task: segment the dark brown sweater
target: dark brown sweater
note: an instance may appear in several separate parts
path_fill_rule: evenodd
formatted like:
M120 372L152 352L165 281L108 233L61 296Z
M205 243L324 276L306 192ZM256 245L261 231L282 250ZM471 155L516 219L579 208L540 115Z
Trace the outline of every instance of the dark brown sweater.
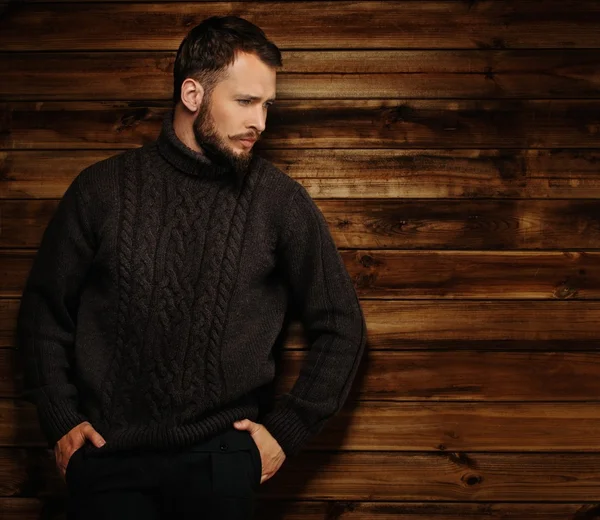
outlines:
M173 131L171 111L167 112L157 141L93 164L78 174L66 191L43 236L25 288L18 317L17 336L25 374L25 398L35 403L49 447L76 425L87 419L108 442L100 451L184 447L229 428L235 420L246 418L263 423L288 455L296 453L344 403L365 347L367 329L357 296L323 216L303 186L255 154L248 173L237 183L230 171L211 162L182 143ZM298 310L310 347L294 387L266 409L260 396L275 378L274 346L291 303Z

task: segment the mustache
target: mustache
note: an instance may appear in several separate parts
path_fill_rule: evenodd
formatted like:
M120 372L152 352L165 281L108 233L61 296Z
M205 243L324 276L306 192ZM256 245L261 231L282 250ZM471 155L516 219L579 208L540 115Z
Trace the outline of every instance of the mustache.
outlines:
M252 134L241 136L234 136L235 139L252 139L257 141L259 138L259 134L256 134L252 133Z

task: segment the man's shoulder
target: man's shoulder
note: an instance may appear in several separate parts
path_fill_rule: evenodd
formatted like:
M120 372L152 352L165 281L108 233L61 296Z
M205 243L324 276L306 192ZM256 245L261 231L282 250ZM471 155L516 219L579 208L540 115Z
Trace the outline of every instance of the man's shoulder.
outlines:
M269 202L268 206L276 218L284 233L293 229L296 224L313 218L324 219L318 206L305 185L298 180L291 177L271 162L263 158L259 158L262 173L263 185L262 196Z
M107 175L114 171L118 171L120 167L127 161L132 159L137 154L141 151L143 147L136 148L120 151L110 156L90 164L83 169L78 175L82 177L91 177Z
M289 197L297 190L303 188L303 185L297 180L291 177L284 171L269 160L257 155L255 156L257 163L262 172L262 183L271 190L277 186L281 191L281 195Z
M132 159L145 147L140 147L117 152L110 156L90 164L81 170L75 177L74 182L78 183L82 191L96 195L100 192L104 191L115 185L119 174L125 170L124 166L132 161Z

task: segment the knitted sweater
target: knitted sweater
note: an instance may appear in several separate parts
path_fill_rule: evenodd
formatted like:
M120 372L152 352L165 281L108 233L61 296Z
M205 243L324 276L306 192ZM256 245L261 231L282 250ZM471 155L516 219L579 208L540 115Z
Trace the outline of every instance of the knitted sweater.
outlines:
M254 153L247 175L239 177L186 146L173 132L173 110L165 115L158 140L91 165L77 175L64 194L43 235L23 293L17 324L17 341L22 357L25 385L23 397L35 404L42 430L50 447L72 428L86 419L107 440L103 452L134 448L151 449L185 447L230 428L234 421L246 418L262 423L288 455L295 453L343 406L365 347L367 329L357 296L324 218L303 186ZM291 304L297 309L310 347L292 390L265 407L261 396L276 378L275 346Z

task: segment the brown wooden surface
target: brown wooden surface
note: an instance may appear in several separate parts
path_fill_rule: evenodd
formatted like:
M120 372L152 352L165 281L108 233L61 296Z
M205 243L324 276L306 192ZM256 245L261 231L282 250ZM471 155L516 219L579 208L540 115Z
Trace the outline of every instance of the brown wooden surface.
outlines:
M334 198L530 198L600 198L600 151L592 149L555 150L483 149L436 149L378 150L360 149L320 150L316 149L298 150L263 149L260 154L288 175L304 185L313 199ZM20 150L0 151L0 198L60 198L73 178L87 166L117 154L123 150Z
M570 252L524 251L502 252L474 251L413 251L391 250L340 250L341 255L360 298L447 299L588 299L600 299L600 252ZM36 253L35 249L24 250L0 249L0 298L20 298L28 274Z
M600 99L582 100L412 100L280 100L270 109L266 129L256 147L257 154L264 148L375 148L379 149L422 148L598 148L600 140ZM152 102L80 101L0 102L0 148L13 149L106 149L135 147L156 139L163 116L170 103L161 100Z
M314 452L290 461L287 470L280 473L279 479L265 483L263 495L288 498L299 496L321 499L336 497L340 499L383 500L470 500L474 501L503 500L534 500L555 501L559 495L561 501L587 500L598 495L600 484L598 465L600 458L599 454L473 454L467 453L421 454L356 452L323 454Z
M80 50L84 49L157 50L175 50L188 30L208 16L230 14L240 15L257 24L282 48L541 48L600 48L597 32L600 16L599 4L592 0L545 0L542 8L536 0L506 3L499 0L469 3L449 0L421 2L408 1L318 2L249 2L215 3L168 2L158 3L54 3L48 5L24 2L12 2L0 18L1 50Z
M378 250L340 251L360 297L367 298L452 299L597 299L600 295L600 256L596 253L556 252L425 251ZM542 327L546 328L551 324L546 322Z
M597 50L559 50L390 51L343 51L283 52L283 68L277 75L277 99L340 99L359 98L380 99L401 97L406 98L594 98L600 97L600 78L597 74L600 58ZM55 100L132 100L169 99L172 91L172 78L168 73L173 70L175 52L116 52L0 54L0 70L6 71L0 84L0 98L18 100L38 99Z
M600 248L600 200L496 200L492 201L367 199L359 201L351 200L321 200L314 201L326 218L333 237L339 248L418 249L484 249L495 250L576 249ZM0 211L5 219L0 232L0 247L38 247L43 232L58 204L58 200L32 200L25 203L19 200L0 200Z
M525 300L507 301L427 301L362 300L361 305L364 311L368 332L368 349L373 350L386 350L403 349L431 351L432 356L438 349L465 350L518 350L523 352L545 350L570 351L585 350L596 351L598 347L598 317L600 313L600 302L590 301L529 301ZM20 299L0 299L0 347L15 347L14 331ZM307 347L300 322L293 321L285 345L290 351Z
M596 403L510 403L446 402L440 403L363 401L346 407L326 425L322 432L307 443L306 450L391 451L454 451L458 450L506 452L527 451L566 452L592 452L600 450L600 406ZM34 405L26 401L14 399L0 399L0 446L30 447L45 447L46 443L40 430Z
M598 465L600 458L597 454L476 454L458 453L438 454L368 453L353 452L328 454L312 453L290 462L286 471L279 474L279 479L266 483L263 492L265 496L282 497L304 496L313 499L328 499L334 496L340 499L383 500L471 500L475 501L498 500L539 500L554 501L559 494L561 501L586 500L597 495L600 484Z
M384 501L378 502L332 501L325 502L311 501L291 501L272 499L263 499L257 506L256 516L261 519L294 520L417 520L421 519L450 520L561 520L569 519L580 520L599 520L600 511L596 505L583 503L575 504L512 503L453 503L443 502L433 503L415 502L405 503ZM42 513L45 520L65 520L63 497L58 497L45 501L34 498L0 498L0 514L4 520L37 520Z
M432 402L449 400L467 401L558 401L563 402L600 401L600 352L535 352L441 351L372 351L368 353L359 370L357 381L351 391L350 403L359 400L414 401ZM0 397L13 398L22 395L22 376L17 351L10 349L0 349ZM283 393L291 388L300 370L306 352L285 352L276 390Z
M54 469L52 452L45 449L33 405L18 398L22 383L13 334L23 284L44 228L64 190L81 169L101 159L155 139L170 98L173 57L182 38L191 27L211 14L238 14L258 24L282 48L284 65L278 75L278 98L257 151L304 185L324 213L361 300L368 326L368 352L346 406L307 447L302 456L289 460L276 478L262 487L258 518L266 520L465 520L501 519L600 520L600 407L599 300L600 98L600 4L592 0L455 1L263 2L38 1L0 2L0 218L0 407L0 518L63 518L65 490ZM307 352L300 324L294 322L286 342L279 393L291 387Z

